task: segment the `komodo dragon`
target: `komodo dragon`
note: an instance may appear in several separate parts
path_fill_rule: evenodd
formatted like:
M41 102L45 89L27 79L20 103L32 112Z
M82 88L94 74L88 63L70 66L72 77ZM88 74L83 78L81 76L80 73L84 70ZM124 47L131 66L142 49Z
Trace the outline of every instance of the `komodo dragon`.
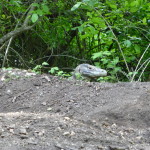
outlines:
M86 64L81 64L79 65L78 65L75 69L73 73L73 78L76 79L77 79L78 75L79 75L91 80L92 79L98 78L99 77L106 76L107 75L107 71L105 70L92 65Z

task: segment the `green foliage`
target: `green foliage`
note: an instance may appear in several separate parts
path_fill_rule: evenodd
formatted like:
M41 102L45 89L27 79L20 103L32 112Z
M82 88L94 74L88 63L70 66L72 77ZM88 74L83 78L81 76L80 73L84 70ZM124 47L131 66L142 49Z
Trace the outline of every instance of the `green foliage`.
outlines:
M52 74L53 75L64 77L70 77L71 75L67 73L64 72L57 67L52 67L48 72Z
M36 14L32 14L32 15L31 19L34 24L38 19L38 15Z
M3 77L3 81L8 82L14 79L19 79L20 77L12 72L11 72L11 70L13 70L13 68L11 67L6 68L5 67L1 69L5 72ZM9 72L10 71L10 72Z
M77 9L82 3L83 2L76 2L78 3L74 5L71 9L71 11L73 11Z
M10 71L14 68L11 67L5 68L6 67L2 68L2 70L6 70Z
M88 19L79 26L72 29L78 29L81 39L87 40L90 46L90 50L92 49L93 54L92 59L96 61L99 57L99 64L96 62L99 66L103 66L107 71L108 69L110 76L114 81L119 80L117 79L126 81L127 80L132 81L133 75L139 76L140 72L134 71L136 67L138 59L142 54L148 45L148 40L150 36L149 31L147 27L147 21L149 17L148 12L150 12L150 7L146 1L137 0L133 1L120 1L122 0L114 1L109 1L109 0L104 3L93 0L89 2L88 0L83 2L81 6L85 6L79 8L86 9L87 7L87 15ZM143 61L149 59L150 55L142 55ZM149 74L148 71L148 66L146 63L145 66L147 65L147 70L145 70L145 75ZM125 76L124 78L120 77L120 73L118 72L122 72ZM147 46L142 47L143 40ZM145 30L140 27L144 26ZM114 49L115 53L111 54ZM140 36L142 32L144 36ZM117 49L118 45L119 47L118 51ZM133 79L136 80L136 78ZM142 67L142 62L141 65Z
M52 70L49 71L49 73L53 74L57 74L55 73L59 71L59 68L58 67L54 67L50 69Z
M51 13L49 10L49 8L47 2L46 1L39 4L37 3L32 3L32 6L35 6L36 8L33 12L32 10L32 14L31 19L34 24L39 18L40 15L40 17L48 14L52 14Z
M115 50L111 50L113 51L108 51L93 53L92 59L95 60L95 65L101 68L107 68L106 70L108 71L109 75L106 77L101 77L97 80L99 81L103 80L107 81L111 81L112 82L117 81L117 77L116 79L117 74L121 71L121 67L118 66L119 60L120 59L116 56L115 55Z
M33 68L33 72L40 74L42 73L41 68L42 70L42 65L38 65Z
M85 78L79 73L75 73L75 78L78 80L85 80Z
M66 73L58 68L59 67L52 67L49 71L48 67L46 70L48 70L48 74L49 73L53 75L64 77L68 77L72 76L68 73ZM33 68L32 71L40 74L44 72L45 66L49 66L50 65L46 62L43 62L42 65L38 65Z
M108 77L100 77L99 81L132 81L134 80L147 81L149 77L150 59L150 54L148 45L150 40L150 6L147 0L111 0L101 1L97 0L67 1L60 0L56 1L52 1L44 0L39 2L35 1L29 1L13 0L9 1L1 0L0 5L0 22L1 26L0 39L8 33L15 30L23 25L25 20L29 18L28 25L35 25L32 30L24 31L14 36L14 37L8 49L7 60L5 67L30 68L34 68L33 70L40 73L47 71L48 67L44 62L48 62L50 68L57 65L58 69L51 68L50 73L56 75L65 76L74 68L83 61L90 62L108 71ZM2 65L8 44L9 38L0 47L1 52L0 57L0 64ZM31 6L35 6L33 10L29 13ZM58 68L69 68L69 70L61 70Z
M46 62L43 62L42 65L36 65L33 69L32 68L33 72L40 74L44 72L42 70L45 68L43 67L50 65Z

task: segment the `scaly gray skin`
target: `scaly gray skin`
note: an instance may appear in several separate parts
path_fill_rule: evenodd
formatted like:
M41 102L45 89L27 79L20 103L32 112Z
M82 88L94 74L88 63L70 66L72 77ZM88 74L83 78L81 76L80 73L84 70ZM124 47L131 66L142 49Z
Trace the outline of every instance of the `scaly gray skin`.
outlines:
M107 75L107 71L105 70L92 65L86 64L82 64L78 65L75 69L73 74L73 78L76 79L78 74L79 74L84 77L91 79L98 78L99 77L106 76Z

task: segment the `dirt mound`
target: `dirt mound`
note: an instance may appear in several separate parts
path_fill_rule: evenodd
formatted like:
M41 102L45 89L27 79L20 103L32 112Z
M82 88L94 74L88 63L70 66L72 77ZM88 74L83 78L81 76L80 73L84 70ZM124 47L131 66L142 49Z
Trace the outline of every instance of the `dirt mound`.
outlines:
M131 83L104 83L75 81L69 81L69 80L47 75L37 75L23 72L29 76L24 77L25 75L17 71L17 79L13 73L13 77L5 71L1 71L0 76L0 146L1 150L150 150L150 82L144 83L137 82Z

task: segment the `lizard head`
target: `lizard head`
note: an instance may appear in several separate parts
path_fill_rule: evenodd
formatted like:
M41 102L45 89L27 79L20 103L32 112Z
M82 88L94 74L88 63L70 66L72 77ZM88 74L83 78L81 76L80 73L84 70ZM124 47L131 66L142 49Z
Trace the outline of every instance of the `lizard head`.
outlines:
M78 70L80 74L86 77L92 78L96 78L104 76L107 76L107 71L103 69L99 68L98 67L87 64L83 64L79 65L79 69L78 67L79 70Z

